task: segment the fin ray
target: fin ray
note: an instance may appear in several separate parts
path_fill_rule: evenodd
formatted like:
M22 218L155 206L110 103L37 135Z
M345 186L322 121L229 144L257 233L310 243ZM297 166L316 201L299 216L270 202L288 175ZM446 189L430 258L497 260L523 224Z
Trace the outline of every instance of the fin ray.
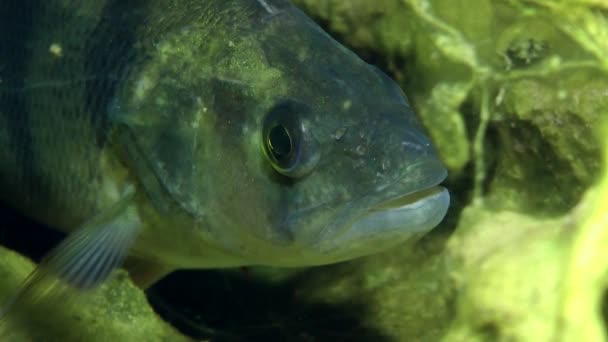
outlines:
M88 290L96 287L109 277L113 271L123 262L140 229L141 223L135 207L133 205L134 191L132 187L123 198L111 207L97 215L61 242L38 266L25 280L14 296L10 298L4 306L0 307L0 338L8 330L26 326L31 314L40 303L46 305L50 303L67 306L79 295L72 290Z

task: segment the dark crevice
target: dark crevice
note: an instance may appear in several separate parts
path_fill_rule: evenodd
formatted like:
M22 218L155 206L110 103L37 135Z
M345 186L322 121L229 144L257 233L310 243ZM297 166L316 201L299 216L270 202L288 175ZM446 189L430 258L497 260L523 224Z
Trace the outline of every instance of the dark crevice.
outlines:
M601 312L603 324L604 332L605 339L608 338L608 289L604 289L601 300Z
M481 341L489 341L487 342L497 341L501 340L500 328L498 324L494 322L486 322L477 328L477 334L481 337Z
M0 203L0 218L2 221L0 228L0 245L18 252L30 258L35 261L39 261L45 255L56 245L58 244L65 234L38 223L27 218L16 211Z
M561 157L550 142L545 139L539 128L533 122L518 120L504 120L492 124L498 146L495 157L498 162L495 172L499 175L504 187L508 185L510 189L520 189L522 196L520 205L524 208L535 208L535 212L529 213L540 216L551 216L568 212L579 202L588 185L581 182L575 175L569 162ZM512 172L515 162L518 166L517 173ZM529 182L530 178L539 181Z
M352 298L347 302L336 304L329 304L304 298L298 294L298 285L306 281L314 270L310 270L278 284L270 284L251 277L246 272L224 271L184 271L176 272L147 291L152 304L162 317L184 333L197 339L208 339L212 341L377 341L389 341L388 337L362 323L368 314L368 307L362 299Z

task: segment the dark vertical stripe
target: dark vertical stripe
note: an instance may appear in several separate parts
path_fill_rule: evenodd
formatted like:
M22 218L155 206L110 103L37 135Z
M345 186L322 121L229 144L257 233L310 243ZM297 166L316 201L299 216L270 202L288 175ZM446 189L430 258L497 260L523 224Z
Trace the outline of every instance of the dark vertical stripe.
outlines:
M39 7L37 1L26 0L24 1L0 1L0 111L3 124L7 125L8 139L13 150L9 152L14 154L18 164L18 174L26 180L24 185L28 187L24 192L29 194L36 185L30 182L36 180L34 173L36 169L35 164L36 157L31 134L30 116L26 108L26 94L20 90L24 87L27 69L26 61L30 58L31 53L27 43L32 38L33 30L33 17ZM4 184L14 184L16 180L4 180Z
M108 109L119 88L120 83L125 81L129 75L129 68L136 62L138 57L135 45L137 41L136 30L144 22L148 1L139 0L135 1L110 0L104 8L101 16L101 20L85 43L85 68L87 73L93 81L87 83L87 92L86 105L91 116L91 123L96 130L97 142L101 147L105 144L111 123L109 122Z

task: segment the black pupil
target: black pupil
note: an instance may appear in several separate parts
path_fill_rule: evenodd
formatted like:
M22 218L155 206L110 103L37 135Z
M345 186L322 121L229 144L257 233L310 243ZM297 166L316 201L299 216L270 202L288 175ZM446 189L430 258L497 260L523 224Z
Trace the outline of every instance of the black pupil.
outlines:
M289 156L292 151L292 142L290 137L285 127L278 125L271 129L268 136L268 140L269 148L275 158L279 161Z

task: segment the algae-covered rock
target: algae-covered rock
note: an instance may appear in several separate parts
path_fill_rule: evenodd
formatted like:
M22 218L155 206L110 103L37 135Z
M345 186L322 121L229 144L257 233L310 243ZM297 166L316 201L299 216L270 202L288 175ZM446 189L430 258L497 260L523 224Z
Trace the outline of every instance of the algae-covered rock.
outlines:
M461 228L451 238L445 259L451 262L452 272L458 292L455 318L451 327L445 337L445 341L485 341L496 340L519 341L604 341L606 337L606 303L605 294L608 287L608 253L606 249L608 242L608 174L605 174L600 185L589 190L583 201L568 215L552 219L538 219L511 212L500 212L474 207L466 209L461 220Z
M34 309L28 309L25 317L16 316L22 314L19 307L12 309L0 326L0 340L10 342L47 341L85 341L89 342L124 341L191 341L158 317L149 305L143 292L132 284L124 271L120 271L99 289L85 294L82 298L71 298L48 303L46 298L36 304ZM34 264L22 256L5 248L0 248L0 302L6 303L28 274L34 269ZM69 299L72 305L68 306L62 305ZM76 291L72 291L71 295L77 295Z

